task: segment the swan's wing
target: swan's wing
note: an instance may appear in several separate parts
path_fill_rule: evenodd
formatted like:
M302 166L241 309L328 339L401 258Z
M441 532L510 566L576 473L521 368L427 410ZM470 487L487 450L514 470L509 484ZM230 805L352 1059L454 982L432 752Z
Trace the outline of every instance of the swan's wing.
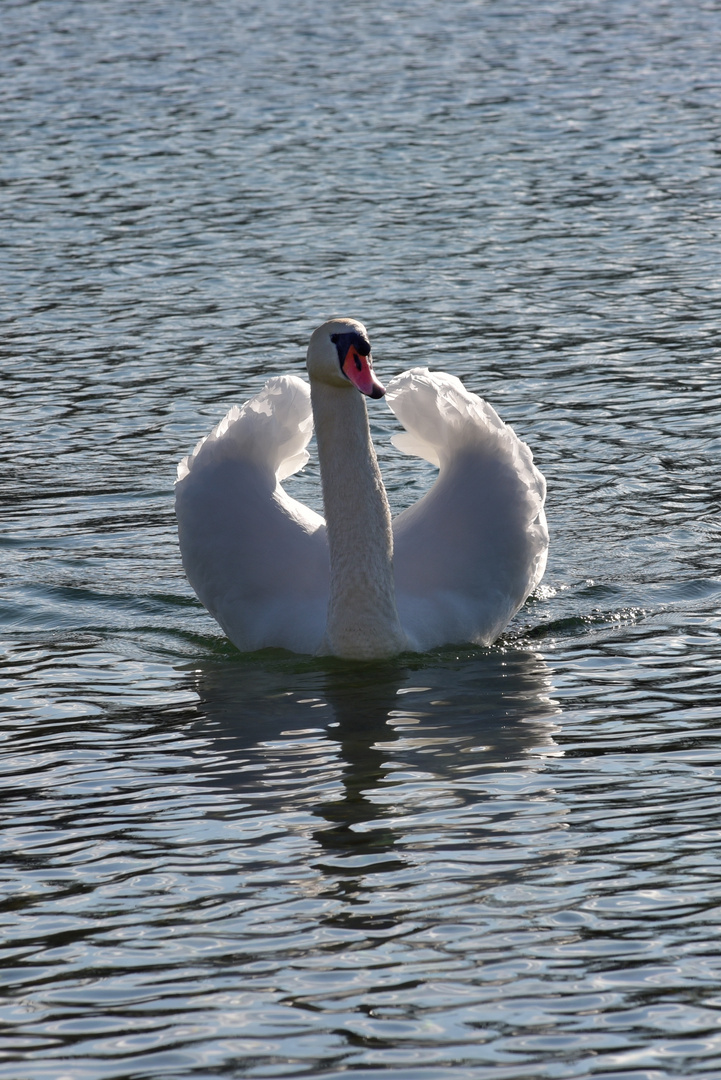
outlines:
M270 379L258 395L230 412L178 467L176 505L181 553L186 574L200 600L240 650L249 651L265 647L281 647L310 654L319 648L325 628L329 585L329 561L324 519L287 495L279 482L302 467L309 458L306 449L313 425L308 384L292 375Z
M394 560L399 617L413 647L423 651L444 643L471 641L487 645L496 638L541 579L546 563L548 536L544 512L545 480L533 463L531 451L482 399L468 392L456 377L417 368L400 375L388 384L386 400L406 430L392 439L402 451L425 458L440 468L439 476L428 493L394 520Z

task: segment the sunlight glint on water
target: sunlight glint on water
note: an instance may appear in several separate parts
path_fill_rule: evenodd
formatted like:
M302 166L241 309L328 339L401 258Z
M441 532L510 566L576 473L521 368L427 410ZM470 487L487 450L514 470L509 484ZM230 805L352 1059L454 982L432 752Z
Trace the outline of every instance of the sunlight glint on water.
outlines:
M0 558L3 658L0 1076L6 1080L79 1080L285 1076L505 1080L605 1077L650 1080L721 1076L719 786L719 233L721 20L714 5L476 3L288 4L39 1L4 5L0 178L3 194L0 364L5 424ZM175 465L228 409L279 372L301 373L309 332L339 310L365 321L382 378L417 364L452 372L485 397L530 445L548 481L552 553L544 582L493 649L456 648L368 668L281 654L239 656L196 602L180 569L171 500ZM407 506L432 483L433 470L394 451L392 414L372 402L371 423L393 510ZM295 496L321 508L315 459L288 486Z

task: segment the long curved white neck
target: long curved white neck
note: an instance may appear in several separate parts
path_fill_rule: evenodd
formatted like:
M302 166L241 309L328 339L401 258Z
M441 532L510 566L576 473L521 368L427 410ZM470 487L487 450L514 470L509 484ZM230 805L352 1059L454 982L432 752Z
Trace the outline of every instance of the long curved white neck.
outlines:
M311 394L318 448L330 558L330 592L325 647L333 654L352 659L372 659L395 655L408 646L397 615L392 558L393 548L390 510L370 435L365 400L356 389L311 382Z

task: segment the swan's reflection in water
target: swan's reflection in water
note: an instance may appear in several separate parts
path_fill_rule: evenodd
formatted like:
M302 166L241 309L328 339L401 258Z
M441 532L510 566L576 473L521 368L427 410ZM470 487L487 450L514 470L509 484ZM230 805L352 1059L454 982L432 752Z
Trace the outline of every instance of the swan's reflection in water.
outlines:
M550 696L550 672L541 657L529 651L499 649L442 655L417 661L364 665L270 654L210 664L194 671L204 736L212 736L213 753L204 762L209 780L240 793L243 803L272 814L300 815L324 853L319 861L332 863L333 873L379 870L398 864L397 842L404 831L401 820L420 811L457 807L480 798L498 769L542 770L545 756L559 752L553 738L559 709Z

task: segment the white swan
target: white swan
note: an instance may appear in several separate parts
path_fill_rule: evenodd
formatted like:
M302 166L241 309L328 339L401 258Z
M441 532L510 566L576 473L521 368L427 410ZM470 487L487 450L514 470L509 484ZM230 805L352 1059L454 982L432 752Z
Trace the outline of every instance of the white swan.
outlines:
M295 376L272 377L258 395L230 412L178 467L176 506L181 551L186 574L198 597L241 651L273 647L309 654L332 654L352 659L373 659L455 643L491 644L539 582L545 569L548 539L544 510L545 484L528 448L485 401L467 391L456 377L417 367L394 378L387 387L387 402L407 431L392 438L398 448L436 464L441 471L430 491L393 521L370 435L364 395L378 399L386 393L373 372L368 336L361 322L334 318L313 332L306 358L311 387ZM315 421L326 520L287 495L280 482L305 464Z

